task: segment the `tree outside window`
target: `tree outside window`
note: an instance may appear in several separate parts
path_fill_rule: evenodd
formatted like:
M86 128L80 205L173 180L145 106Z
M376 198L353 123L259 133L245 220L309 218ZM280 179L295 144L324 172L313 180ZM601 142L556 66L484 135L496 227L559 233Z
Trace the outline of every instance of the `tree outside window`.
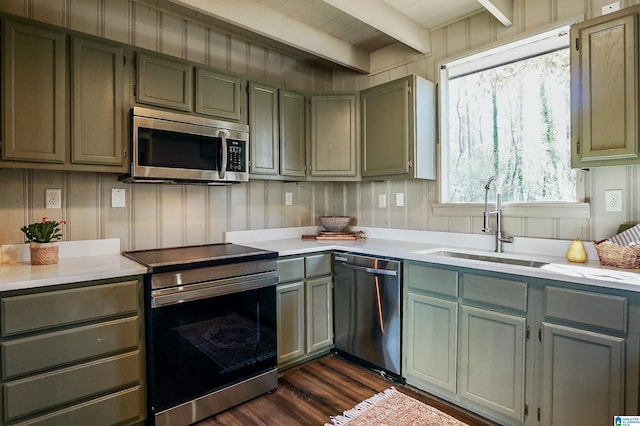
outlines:
M484 201L484 184L490 176L497 175L502 184L503 200L515 202L576 202L576 176L570 165L570 135L569 48L557 50L447 79L447 120L442 124L448 126L447 154L443 162L446 186L443 192L448 203L471 203Z

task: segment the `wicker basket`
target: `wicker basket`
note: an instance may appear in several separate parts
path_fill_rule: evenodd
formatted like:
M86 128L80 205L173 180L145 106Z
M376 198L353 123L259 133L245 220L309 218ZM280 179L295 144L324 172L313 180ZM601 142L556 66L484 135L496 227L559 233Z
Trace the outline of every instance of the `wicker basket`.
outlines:
M48 243L39 243L31 242L30 247L31 265L46 265L57 264L59 259L58 250L58 246L56 242Z
M597 252L602 265L612 266L625 269L636 269L640 268L640 246L621 246L609 240L603 240L599 242L593 241L594 246Z

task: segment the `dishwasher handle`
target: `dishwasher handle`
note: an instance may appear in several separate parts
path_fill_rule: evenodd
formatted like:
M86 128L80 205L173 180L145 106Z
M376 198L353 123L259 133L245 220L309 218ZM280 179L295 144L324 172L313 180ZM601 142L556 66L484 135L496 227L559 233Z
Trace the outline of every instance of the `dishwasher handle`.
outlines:
M345 268L361 272L383 275L394 276L398 276L398 271L396 270L379 269L350 264L344 262L336 261L335 264Z

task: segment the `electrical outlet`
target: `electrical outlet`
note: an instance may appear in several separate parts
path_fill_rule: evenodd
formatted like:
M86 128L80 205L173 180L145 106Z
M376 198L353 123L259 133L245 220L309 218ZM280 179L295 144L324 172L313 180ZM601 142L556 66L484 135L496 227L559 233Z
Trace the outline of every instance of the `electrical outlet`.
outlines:
M622 190L605 190L605 212L622 212Z
M404 195L402 192L398 192L395 194L396 198L396 207L400 207L404 206Z
M45 209L61 209L61 189L45 189Z
M291 206L293 202L293 196L292 192L285 192L285 206Z
M379 194L378 197L378 204L379 208L385 208L386 206L386 194Z

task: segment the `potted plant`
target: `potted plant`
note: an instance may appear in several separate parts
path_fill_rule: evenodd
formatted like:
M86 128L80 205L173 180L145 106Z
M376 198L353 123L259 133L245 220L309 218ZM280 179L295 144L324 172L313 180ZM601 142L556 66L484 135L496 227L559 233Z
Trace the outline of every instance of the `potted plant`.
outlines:
M21 231L26 235L26 242L30 243L31 264L36 265L41 265L54 264L58 263L58 246L55 240L59 240L62 235L60 227L66 221L49 221L44 216L40 222L33 223L26 226L22 226Z

